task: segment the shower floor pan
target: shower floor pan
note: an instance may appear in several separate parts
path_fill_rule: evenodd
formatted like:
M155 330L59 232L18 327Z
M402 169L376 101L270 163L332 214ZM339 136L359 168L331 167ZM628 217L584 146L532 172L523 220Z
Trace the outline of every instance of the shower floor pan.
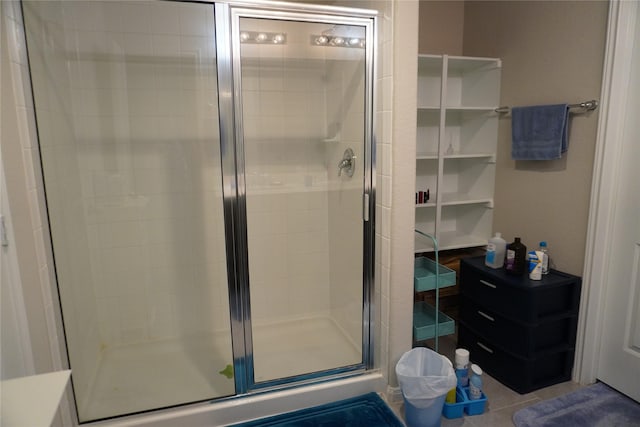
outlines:
M233 380L218 373L232 362L218 353L217 348L230 348L229 337L225 334L210 334L204 336L176 339L169 339L110 348L104 351L89 397L86 402L80 402L81 418L89 420L105 418L218 397L229 396L235 393ZM333 320L327 317L316 317L254 326L254 358L256 382L286 377L359 363L361 359L359 350Z

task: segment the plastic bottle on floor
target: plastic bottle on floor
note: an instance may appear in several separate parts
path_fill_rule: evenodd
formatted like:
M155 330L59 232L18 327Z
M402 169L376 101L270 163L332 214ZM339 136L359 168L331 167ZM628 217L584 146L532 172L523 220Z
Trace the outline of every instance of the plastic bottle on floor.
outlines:
M465 349L459 348L455 350L455 372L457 379L457 385L461 387L466 387L469 382L468 370L469 364L469 351Z
M482 398L482 376L483 370L477 365L472 363L471 368L472 374L469 383L469 400L477 400Z

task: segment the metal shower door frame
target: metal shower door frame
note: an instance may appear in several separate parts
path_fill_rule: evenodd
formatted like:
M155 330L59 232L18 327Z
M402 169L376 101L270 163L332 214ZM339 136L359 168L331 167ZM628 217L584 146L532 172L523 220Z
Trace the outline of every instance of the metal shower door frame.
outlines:
M375 84L376 12L369 10L276 2L269 3L240 1L215 3L219 106L226 244L229 285L230 311L236 394L245 394L255 390L277 387L286 384L306 383L356 374L374 367L374 251L375 229L375 118L374 112ZM363 265L362 362L358 364L314 373L257 383L254 376L254 369L249 281L245 172L244 165L244 131L242 117L242 92L239 23L241 18L254 18L362 26L366 32L365 65L365 113L364 152L364 176L362 202L363 208Z

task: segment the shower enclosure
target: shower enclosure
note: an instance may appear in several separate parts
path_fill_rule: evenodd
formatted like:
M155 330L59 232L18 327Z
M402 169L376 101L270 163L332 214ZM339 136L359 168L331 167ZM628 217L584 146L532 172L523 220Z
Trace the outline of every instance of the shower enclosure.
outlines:
M374 186L373 87L375 17L370 11L301 5L148 1L26 1L22 3L50 228L66 343L79 422L85 422L195 402L230 397L362 372L373 367L372 319Z

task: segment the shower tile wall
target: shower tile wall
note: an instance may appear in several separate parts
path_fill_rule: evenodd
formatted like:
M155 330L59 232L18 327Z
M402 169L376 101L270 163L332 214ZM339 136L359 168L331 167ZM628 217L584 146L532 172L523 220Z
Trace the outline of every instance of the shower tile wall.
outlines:
M335 120L340 133L339 142L335 142L330 149L329 178L336 186L329 194L330 247L330 280L331 300L330 304L332 316L347 335L354 346L358 347L362 341L362 288L363 266L362 188L360 182L356 182L355 178L339 177L335 168L347 148L353 149L356 157L356 167L362 167L364 156L363 148L365 115L363 98L365 89L363 52L359 48L341 51L342 58L350 60L330 68L328 81L330 97L334 99L341 99L342 102L327 109L327 117Z
M258 322L301 316L328 315L345 331L357 348L361 345L362 315L362 257L353 255L362 253L361 179L338 176L337 165L347 147L354 149L359 162L363 162L364 84L364 50L316 46L310 43L311 35L327 32L327 24L296 24L255 20L247 20L245 31L281 32L287 35L286 46L242 44L243 67L242 82L243 91L249 248L252 296L252 317Z
M396 272L404 272L405 268L391 268L392 226L407 224L403 215L396 215L392 224L391 215L392 200L393 126L393 82L394 46L393 37L395 14L397 3L389 0L337 0L334 5L349 7L362 7L378 10L377 92L376 101L376 226L375 249L375 296L374 300L375 310L375 365L381 367L383 375L388 378L394 376L396 347L390 341L390 337L401 335L411 328L411 319L407 322L391 322L390 313L397 311L411 315L405 306L395 310L398 301L404 298L392 297L392 280L398 288L406 280L398 280ZM411 255L413 249L413 240L403 238L401 243L395 242L395 253L401 245L403 253ZM413 212L412 204L396 203L395 209L404 212ZM411 141L410 137L395 142L401 151L406 141ZM410 172L406 170L407 184L413 179ZM410 91L395 96L408 97L412 96ZM407 37L411 37L411 32L402 31ZM407 23L402 21L400 25L405 28ZM405 346L400 346L401 351L405 352ZM400 170L405 171L404 165Z
M47 105L37 105L44 167L61 293L71 297L63 300L67 335L80 338L68 343L75 372L86 372L87 382L94 367L81 365L95 363L100 352L112 346L203 332L228 331L229 321L218 146L214 27L213 9L202 15L200 5L136 2L71 3L46 1L45 16L32 16L41 22L40 33L27 36L45 40L46 50L30 53L47 59L46 72L34 74L34 88ZM24 14L33 13L27 1Z
M252 318L257 324L289 318L329 314L329 238L327 186L327 142L326 84L327 69L323 49L310 45L309 26L264 20L245 20L243 30L286 33L287 45L242 44L242 59L243 119L245 142L249 253Z

